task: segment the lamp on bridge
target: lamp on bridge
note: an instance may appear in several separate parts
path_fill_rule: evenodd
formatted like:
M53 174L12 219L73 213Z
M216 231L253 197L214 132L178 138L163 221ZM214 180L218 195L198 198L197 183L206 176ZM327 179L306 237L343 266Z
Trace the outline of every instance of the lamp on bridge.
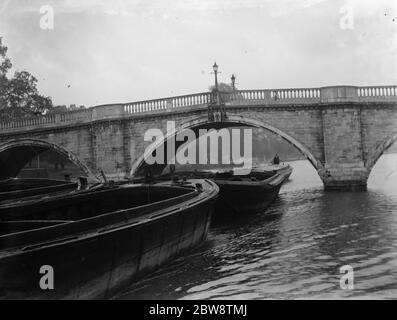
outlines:
M218 90L218 81L217 77L218 71L218 64L217 66L216 61L213 66L213 68L215 76L215 88L217 92Z
M235 91L235 82L236 78L234 74L232 74L231 79L231 81L233 92Z
M218 66L215 61L213 68L213 69L215 77L215 87L213 91L214 95L214 98L215 104L219 104L220 102L219 92L218 81Z
M215 88L212 90L211 95L211 102L208 106L208 118L210 122L214 121L218 122L223 121L226 119L226 114L224 109L222 105L223 105L219 90L218 81L218 66L215 61L213 68L213 69L215 77Z

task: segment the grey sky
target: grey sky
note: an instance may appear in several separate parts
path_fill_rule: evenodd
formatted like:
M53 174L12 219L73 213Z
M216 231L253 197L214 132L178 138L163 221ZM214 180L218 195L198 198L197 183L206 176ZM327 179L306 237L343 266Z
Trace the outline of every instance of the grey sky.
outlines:
M231 73L236 73L238 87L242 89L300 87L313 87L339 84L368 85L397 84L397 0L351 0L347 1L331 0L141 0L119 1L97 0L22 0L14 1L0 0L0 35L7 46L15 69L25 69L37 76L42 93L51 96L56 104L84 104L88 106L106 103L124 102L206 91L213 81L211 66L215 60L221 68L220 81L229 82ZM39 11L42 5L52 5L55 12L55 30L41 30L39 22L42 15ZM354 15L354 29L341 29L340 23L345 5L352 8Z

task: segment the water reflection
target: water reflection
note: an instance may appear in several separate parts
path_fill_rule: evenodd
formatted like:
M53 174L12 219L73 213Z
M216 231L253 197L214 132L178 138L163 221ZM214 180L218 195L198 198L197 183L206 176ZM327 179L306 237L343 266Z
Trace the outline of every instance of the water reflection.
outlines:
M324 298L397 298L397 178L395 174L397 167L397 155L389 155L381 158L370 177L368 192L343 193L339 192L323 193L322 184L317 174L308 162L302 161L293 163L295 169L290 182L283 187L279 197L266 213L243 217L211 230L208 241L189 255L173 262L150 277L131 286L121 299L223 299ZM339 267L350 264L355 270L355 289L347 291L339 289Z

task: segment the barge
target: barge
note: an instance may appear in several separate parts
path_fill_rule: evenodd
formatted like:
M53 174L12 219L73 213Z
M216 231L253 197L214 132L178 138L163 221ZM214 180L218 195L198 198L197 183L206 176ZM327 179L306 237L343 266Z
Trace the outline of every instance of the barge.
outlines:
M164 185L129 184L104 188L99 190L40 198L0 205L0 299L84 299L109 298L120 289L154 270L166 262L199 244L206 238L219 188L215 183L209 180L190 180L181 185L162 184ZM43 276L40 272L43 267L53 269L54 281L52 290L44 290L40 284Z

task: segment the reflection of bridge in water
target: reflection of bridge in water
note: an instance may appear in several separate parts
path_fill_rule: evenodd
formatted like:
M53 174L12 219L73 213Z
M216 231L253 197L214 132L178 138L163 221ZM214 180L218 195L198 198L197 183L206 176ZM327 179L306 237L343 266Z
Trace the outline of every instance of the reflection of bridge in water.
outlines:
M207 127L218 128L243 125L267 129L282 137L296 147L312 164L319 174L326 189L365 189L370 171L383 152L397 139L397 86L370 87L336 86L330 87L303 89L258 90L243 90L219 94L222 104L214 104L214 94L208 92L182 96L129 103L104 105L86 109L4 123L0 123L0 179L21 169L33 155L52 148L64 154L86 172L103 170L111 177L123 177L131 171L135 172L144 166L143 154L147 146L143 137L148 129L157 128L166 133L166 121L175 120L179 130L186 128L196 129Z

